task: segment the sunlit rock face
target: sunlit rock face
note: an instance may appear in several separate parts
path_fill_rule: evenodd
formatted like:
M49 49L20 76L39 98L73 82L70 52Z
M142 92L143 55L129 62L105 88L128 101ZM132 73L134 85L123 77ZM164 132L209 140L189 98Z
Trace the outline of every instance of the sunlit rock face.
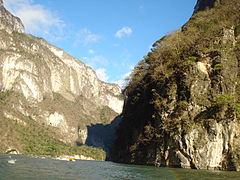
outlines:
M57 138L65 142L73 144L80 141L84 144L87 137L86 126L98 123L110 123L117 114L121 113L123 104L121 97L121 90L118 85L103 82L98 79L94 70L84 64L80 61L42 39L24 33L24 27L20 19L9 13L4 7L2 1L0 1L0 92L4 92L11 91L12 101L8 103L9 108L5 110L5 114L11 114L11 116L2 116L6 118L16 117L19 122L24 122L24 118L28 117L38 122L42 125L51 128L56 132Z
M0 29L3 29L10 33L14 31L16 32L23 33L24 33L24 25L23 25L21 20L17 17L13 16L9 11L5 9L4 5L2 0L0 0Z
M122 90L115 84L111 84L100 81L97 77L95 72L91 68L84 65L83 63L67 54L63 51L53 46L42 40L37 40L40 42L34 42L30 44L25 44L29 37L34 41L34 37L28 35L14 34L24 39L24 42L19 42L19 44L15 44L14 39L6 44L2 40L3 48L7 49L11 43L17 51L18 45L22 48L27 48L28 52L31 57L24 57L20 52L13 52L2 59L2 88L5 90L15 89L23 94L25 98L32 102L42 102L44 94L50 95L54 92L62 95L66 99L73 102L77 97L82 96L101 106L107 106L115 111L115 112L120 113L122 108L122 100L118 100ZM42 58L35 57L35 52L40 56L46 56ZM31 59L33 58L37 58L39 60Z

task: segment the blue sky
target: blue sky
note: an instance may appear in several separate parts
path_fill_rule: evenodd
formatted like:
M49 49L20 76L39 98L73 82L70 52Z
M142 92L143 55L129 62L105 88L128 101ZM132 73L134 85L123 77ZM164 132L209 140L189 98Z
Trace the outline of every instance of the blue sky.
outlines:
M124 79L131 70L150 50L152 44L163 36L181 27L190 17L197 0L186 0L182 1L178 0L89 0L4 0L6 7L14 14L21 18L24 23L27 32L36 36L45 38L48 42L61 48L71 55L77 58L94 69L97 73L100 79L109 82L114 82L122 84Z

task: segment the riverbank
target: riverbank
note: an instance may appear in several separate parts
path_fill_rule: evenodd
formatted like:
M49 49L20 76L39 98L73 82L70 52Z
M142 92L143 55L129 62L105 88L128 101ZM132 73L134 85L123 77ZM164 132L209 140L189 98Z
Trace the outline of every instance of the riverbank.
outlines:
M63 160L70 160L68 161L77 160L97 160L90 157L88 157L81 155L63 155L61 156L57 157L54 159ZM99 161L103 161L105 160L101 160Z
M83 160L100 161L105 161L105 159L104 158L100 159L95 159L91 157L86 156L77 154L73 155L64 155L54 156L50 156L38 155L40 156L32 155L26 155L18 153L15 152L17 151L13 151L13 153L4 153L0 154L1 155L8 155L10 158L12 155L17 156L26 156L36 158L45 159L47 158L59 160L64 160L68 161L77 160Z

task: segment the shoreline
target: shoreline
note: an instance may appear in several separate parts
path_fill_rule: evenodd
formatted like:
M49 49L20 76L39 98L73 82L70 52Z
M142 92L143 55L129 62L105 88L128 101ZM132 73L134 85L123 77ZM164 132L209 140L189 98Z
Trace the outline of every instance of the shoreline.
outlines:
M36 158L40 158L42 159L49 158L57 160L64 160L69 161L78 160L82 160L97 161L105 161L103 160L98 160L91 158L93 157L89 157L82 155L63 155L55 156L41 155L37 155L25 154L17 153L19 154L11 153L0 153L0 155L16 156L26 156Z

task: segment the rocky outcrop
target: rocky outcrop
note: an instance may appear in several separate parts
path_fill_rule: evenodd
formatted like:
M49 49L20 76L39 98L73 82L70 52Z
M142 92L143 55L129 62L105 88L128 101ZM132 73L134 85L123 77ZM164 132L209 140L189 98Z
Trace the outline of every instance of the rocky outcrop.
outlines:
M24 26L19 18L14 16L7 10L5 8L3 4L3 0L0 0L0 29L3 29L10 33L13 32L25 33L24 32Z
M122 120L117 131L117 138L111 152L111 159L116 162L162 166L202 169L239 170L240 166L240 115L240 106L239 53L240 45L239 16L240 4L238 0L223 0L224 4L209 11L200 11L194 14L192 18L185 25L184 30L175 32L164 37L155 43L152 51L135 67L128 85L124 91L126 97L122 115ZM198 6L203 2L208 1L198 1Z
M84 144L87 138L87 126L92 124L101 123L109 123L122 111L123 101L121 98L121 90L118 85L103 82L98 79L95 72L90 68L77 59L64 52L64 51L50 44L46 41L28 34L24 34L24 29L20 19L10 14L4 7L1 0L0 5L0 97L0 119L9 119L24 127L29 125L29 119L36 122L40 125L50 129L55 132L56 138L66 143L73 144ZM2 97L7 98L2 104L1 101Z

